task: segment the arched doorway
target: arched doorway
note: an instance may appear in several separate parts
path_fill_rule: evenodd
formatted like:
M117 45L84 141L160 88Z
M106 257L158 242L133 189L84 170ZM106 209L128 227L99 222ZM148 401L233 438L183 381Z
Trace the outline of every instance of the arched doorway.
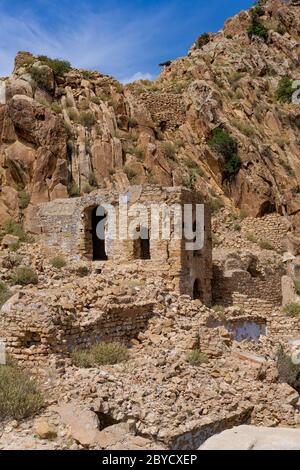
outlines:
M93 260L96 261L104 261L108 260L108 258L106 252L105 239L103 240L98 237L97 232L97 227L99 223L104 221L105 220L107 216L106 214L102 216L97 215L97 207L96 207L92 210L91 219L92 240L93 254Z
M193 290L193 299L196 300L198 300L197 299L202 301L203 299L203 294L200 280L198 279L196 279L194 283Z

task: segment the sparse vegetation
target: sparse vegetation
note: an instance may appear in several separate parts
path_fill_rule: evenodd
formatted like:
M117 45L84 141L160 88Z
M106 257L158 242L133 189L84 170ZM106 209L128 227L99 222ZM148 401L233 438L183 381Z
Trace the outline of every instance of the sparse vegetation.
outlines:
M159 64L159 67L169 67L172 63L172 61L170 60L168 60Z
M137 127L138 127L138 121L134 118L130 117L128 120L128 125L129 129L133 129Z
M176 157L176 148L173 142L168 141L166 142L162 142L161 147L164 154L166 158L167 158L174 161Z
M67 263L65 259L61 256L56 256L50 260L50 264L55 268L57 269L61 269L67 265Z
M28 206L30 202L30 197L28 193L24 190L20 190L18 194L19 204L19 208L22 210L26 209Z
M276 92L276 99L281 102L291 102L292 96L295 90L293 87L293 81L290 77L286 76L279 81L279 83Z
M145 153L143 149L141 147L137 146L136 147L132 147L130 150L130 153L135 156L141 162L143 162L145 159Z
M296 303L290 303L284 307L283 311L287 316L292 317L296 317L300 316L300 304Z
M84 127L91 128L96 122L96 121L95 117L91 111L85 111L81 112L79 117L79 121Z
M52 111L57 114L61 113L62 112L62 108L60 104L56 102L53 102L51 106Z
M269 33L267 27L261 22L260 18L264 13L263 9L261 4L256 4L256 5L250 12L252 17L252 21L247 31L249 38L251 39L256 36L261 38L265 41L267 41Z
M87 80L92 80L94 76L94 72L93 72L89 70L82 70L81 73L82 77Z
M261 249L270 250L270 251L275 250L275 248L272 243L271 243L267 240L260 240L258 244Z
M209 361L207 355L203 353L198 349L195 349L187 355L187 361L190 365L194 366L198 366L202 364L207 364Z
M241 160L238 154L238 149L236 141L224 130L220 128L214 129L210 138L208 144L211 148L219 153L223 156L225 161L223 170L225 179L231 178L235 176L239 171L241 167Z
M190 170L188 175L185 175L182 179L182 184L187 188L192 190L195 189L195 186L197 178L197 173L194 171L196 170Z
M52 59L44 55L39 55L38 58L42 64L46 65L52 69L56 76L62 76L71 70L71 65L69 61L58 59Z
M89 275L90 273L89 268L86 266L80 266L76 269L76 273L78 277L85 277Z
M130 166L126 165L123 170L127 177L128 177L129 181L131 181L137 176L137 172L132 168Z
M77 184L73 181L68 186L68 192L70 197L78 197L80 194L80 190Z
M254 243L258 243L259 240L257 238L253 233L249 233L246 235L246 239L250 242Z
M71 357L74 365L81 367L87 368L100 365L114 365L118 363L122 362L128 359L129 355L128 350L124 345L118 342L114 342L110 343L101 342L92 346L88 349L84 350L77 349L72 352Z
M224 202L220 199L222 198L216 197L211 197L209 203L210 201L210 205L212 213L212 214L216 214L217 213L223 208L224 208Z
M1 228L0 238L2 238L7 234L13 235L19 238L20 242L30 243L33 241L32 237L31 237L25 233L22 227L22 226L12 219L10 219L3 224Z
M198 49L202 49L202 47L203 47L210 42L210 36L209 34L205 32L206 33L201 34L196 41L196 46Z
M20 266L15 269L12 274L11 279L13 284L16 285L20 285L24 286L32 284L35 285L38 283L38 277L37 273L33 268L26 266Z
M235 125L245 136L250 137L254 137L255 135L255 131L252 126L245 122L237 121L235 121Z
M83 185L82 192L85 194L89 194L93 191L93 187L88 183L86 183Z
M19 420L28 418L37 414L41 409L43 405L43 398L35 381L31 379L26 371L22 371L15 366L9 363L6 365L0 365L0 420L12 419Z

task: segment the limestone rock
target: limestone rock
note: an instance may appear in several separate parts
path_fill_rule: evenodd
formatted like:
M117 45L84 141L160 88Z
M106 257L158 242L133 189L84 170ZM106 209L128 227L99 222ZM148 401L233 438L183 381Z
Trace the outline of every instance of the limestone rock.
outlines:
M48 440L55 439L57 435L56 429L47 421L43 419L37 419L35 423L35 431L38 437L42 439L46 439Z
M244 425L223 432L210 438L200 447L200 450L300 450L300 429L282 428L272 428L248 426Z

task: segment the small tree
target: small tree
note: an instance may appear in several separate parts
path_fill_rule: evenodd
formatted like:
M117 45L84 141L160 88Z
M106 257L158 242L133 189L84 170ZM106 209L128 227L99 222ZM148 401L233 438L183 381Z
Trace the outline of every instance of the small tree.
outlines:
M292 96L295 90L293 87L293 83L292 78L291 80L289 76L284 76L279 82L276 92L276 99L281 102L291 102Z
M223 171L225 180L236 175L239 171L241 167L241 160L238 154L238 147L236 141L223 129L218 128L213 130L211 137L208 142L208 144L211 148L219 153L223 156L225 161Z
M199 50L200 49L210 42L210 36L209 34L205 32L206 33L201 34L196 41L196 46Z

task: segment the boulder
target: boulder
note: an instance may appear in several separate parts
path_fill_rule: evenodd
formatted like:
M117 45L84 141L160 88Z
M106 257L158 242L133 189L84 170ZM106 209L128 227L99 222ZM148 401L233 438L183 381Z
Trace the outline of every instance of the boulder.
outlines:
M7 236L6 234L2 240L1 245L4 248L6 248L10 246L19 242L19 237L13 235L7 234Z
M199 450L300 450L300 429L286 428L271 428L243 425L223 432L214 436L209 439L201 446Z
M37 419L34 425L35 431L37 435L40 439L51 440L56 438L57 437L57 433L55 428L47 421L43 419Z

